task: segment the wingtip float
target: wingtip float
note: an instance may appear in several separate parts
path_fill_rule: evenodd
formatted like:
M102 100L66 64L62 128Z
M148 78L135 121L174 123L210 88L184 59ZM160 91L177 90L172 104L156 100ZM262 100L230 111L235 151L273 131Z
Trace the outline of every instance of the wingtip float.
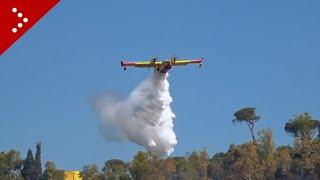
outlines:
M182 59L172 58L168 60L162 60L158 61L157 58L153 58L149 61L142 61L132 62L124 60L125 61L121 61L121 68L122 66L125 71L128 67L149 68L154 68L154 70L159 72L161 73L165 73L170 70L173 66L179 66L191 64L199 64L199 69L202 65L204 60L202 59L204 58L192 59Z

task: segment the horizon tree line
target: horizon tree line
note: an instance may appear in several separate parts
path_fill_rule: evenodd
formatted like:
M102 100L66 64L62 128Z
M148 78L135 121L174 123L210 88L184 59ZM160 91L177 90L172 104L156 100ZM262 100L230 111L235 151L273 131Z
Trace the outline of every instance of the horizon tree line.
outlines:
M106 160L103 167L100 170L97 164L84 165L80 173L83 180L126 180L131 179L140 180L180 180L199 179L203 180L216 179L244 179L248 180L261 179L320 179L320 121L313 119L309 113L301 113L295 115L284 124L284 131L294 138L293 145L283 146L276 147L271 129L262 129L255 133L256 123L260 120L260 116L256 115L255 108L251 107L246 107L235 112L233 122L236 123L242 123L247 125L251 136L251 141L239 145L231 144L227 152L223 152L217 153L210 157L206 148L188 153L184 156L175 156L163 157L152 152L138 152L131 161L125 162L119 159L114 159ZM56 167L55 163L51 161L47 161L42 172L41 153L41 143L37 143L35 157L29 148L26 159L21 159L20 152L13 149L7 152L0 152L0 179L17 180L64 180L64 170Z

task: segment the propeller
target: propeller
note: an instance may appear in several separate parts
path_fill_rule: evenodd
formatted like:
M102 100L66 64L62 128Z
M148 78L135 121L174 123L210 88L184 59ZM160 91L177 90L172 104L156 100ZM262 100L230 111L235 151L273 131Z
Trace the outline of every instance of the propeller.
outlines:
M173 55L171 55L170 61L173 63L175 63L176 59L177 61L177 56Z
M151 61L155 61L153 62L157 61L158 58L155 56L151 56Z
M151 56L150 64L149 63L148 69L149 71L150 66L151 63L155 63L157 61L157 57L155 56Z

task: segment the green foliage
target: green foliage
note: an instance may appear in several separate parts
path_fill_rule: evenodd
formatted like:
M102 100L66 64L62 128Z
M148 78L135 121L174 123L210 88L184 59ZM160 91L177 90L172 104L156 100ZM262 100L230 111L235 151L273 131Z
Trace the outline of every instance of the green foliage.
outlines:
M20 152L15 150L11 150L7 153L5 152L1 152L0 155L0 179L6 179L10 180L17 179L21 179L22 177L20 175L21 168L23 164L23 161L20 156Z
M297 138L302 141L309 141L313 139L316 133L320 126L320 121L316 120L313 120L310 114L308 113L304 113L300 114L294 115L293 119L290 119L289 122L286 123L285 127L285 131L291 134L296 138Z
M207 177L208 170L208 166L210 162L210 160L208 152L206 148L201 151L198 151L192 152L188 159L190 159L189 160L197 173L196 174L197 178L200 178Z
M34 172L35 176L34 178L37 180L39 179L42 173L41 160L41 143L39 143L41 142L37 143L36 148L35 163L34 168L35 168Z
M51 161L47 161L45 165L45 169L41 177L39 178L42 180L64 180L64 171L62 170L57 169L55 163Z
M150 162L149 161L149 157L148 153L143 152L139 151L134 157L131 163L130 164L129 170L131 175L134 179L141 179L145 178L151 173L152 167Z
M315 170L316 172L317 165L320 161L320 142L316 140L317 141L308 141L301 144L293 148L293 155L292 159L293 159L291 166L292 166L291 169L292 173L302 178L306 178L315 175Z
M195 179L196 173L195 169L192 164L188 157L175 157L173 158L175 163L176 168L176 172L174 176L175 177L178 179L184 179L182 180L189 179Z
M271 129L266 129L268 130L263 129L258 132L259 152L262 159L267 159L270 155L274 154L275 150L275 144L273 138L273 134Z
M22 170L21 174L24 178L26 180L31 180L35 179L35 174L34 176L35 170L35 162L31 149L28 150L28 151L26 160L24 162L24 166Z
M93 165L88 165L84 166L80 174L80 175L83 179L84 180L98 180L102 179L102 175L99 172L98 166L95 164Z
M242 122L242 121L247 122L247 121L251 122L259 120L261 118L258 116L256 116L255 112L255 108L249 107L245 107L247 108L244 108L234 113L234 115L236 118L236 120Z
M218 154L215 155L212 159L208 167L208 177L214 179L222 179L223 176L225 172L224 173L223 165L224 161L223 163L223 157L220 156L221 154L222 153L218 153ZM223 156L224 154L222 152ZM217 155L218 155L217 157L216 155Z
M165 163L163 159L161 159L160 155L156 153L150 152L151 151L147 152L148 156L148 160L151 166L151 170L147 177L147 179L164 179L165 176L164 171L164 167Z
M105 166L102 169L103 175L104 173L104 178L112 180L119 179L123 180L128 179L129 179L128 171L128 167L126 163L121 160L117 159L113 159L105 162Z
M277 178L283 178L288 179L291 175L290 169L291 167L292 159L290 153L292 150L293 149L289 146L281 146L276 149L276 163L277 161L275 176Z
M262 170L265 178L268 179L273 179L276 169L277 161L276 163L275 144L273 138L272 130L270 129L264 130L266 129L263 129L258 132L259 139L258 142L258 148L259 156L262 166Z
M225 160L225 164L224 167L229 167L230 170L226 173L230 176L234 176L235 178L244 179L261 179L263 175L262 174L262 167L259 155L258 146L259 145L255 142L251 143L247 143L233 147L229 151L226 156Z
M247 108L244 108L235 112L234 115L236 119L233 120L233 122L246 123L251 133L252 138L253 142L255 140L254 129L255 124L260 118L260 116L257 116L255 112L255 108L249 107L245 107Z
M165 179L170 179L168 178L172 177L176 170L175 164L174 163L174 159L170 157L168 158L165 160L164 159L163 171Z

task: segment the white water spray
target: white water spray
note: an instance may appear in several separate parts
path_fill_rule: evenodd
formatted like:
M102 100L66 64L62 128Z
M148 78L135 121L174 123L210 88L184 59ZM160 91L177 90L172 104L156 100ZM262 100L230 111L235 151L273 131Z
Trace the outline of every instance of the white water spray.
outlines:
M116 141L129 140L141 146L145 147L149 150L157 153L170 155L174 151L174 147L177 143L176 136L173 130L173 119L175 116L170 106L172 99L169 90L169 83L167 80L168 74L164 74L155 72L155 73L144 81L136 88L132 91L127 99L123 101L109 94L97 99L96 103L96 107L98 110L101 117L101 131L108 141Z

